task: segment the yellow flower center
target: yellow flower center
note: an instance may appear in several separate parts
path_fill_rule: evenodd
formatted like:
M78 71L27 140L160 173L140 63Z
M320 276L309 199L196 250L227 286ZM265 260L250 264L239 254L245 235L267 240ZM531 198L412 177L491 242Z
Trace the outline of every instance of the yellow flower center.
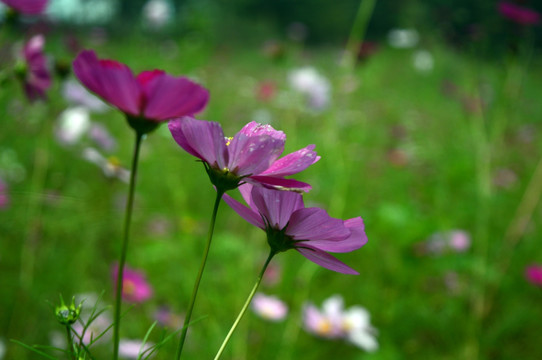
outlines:
M318 334L323 335L327 335L331 332L332 328L331 323L329 320L323 320L319 322L319 323L316 330L317 330Z
M125 295L133 295L135 292L136 288L135 284L131 281L129 280L125 280L123 284L123 291Z
M231 142L233 139L233 137L226 137L226 146L229 146Z

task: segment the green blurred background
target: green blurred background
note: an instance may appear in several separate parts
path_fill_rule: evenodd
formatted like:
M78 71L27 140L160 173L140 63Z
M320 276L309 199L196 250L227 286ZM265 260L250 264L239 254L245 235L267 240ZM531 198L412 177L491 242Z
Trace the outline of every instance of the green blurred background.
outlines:
M2 29L1 71L8 71L10 47L35 33L46 33L46 51L57 66L70 64L80 48L94 49L100 57L115 59L129 65L136 72L157 68L191 77L209 89L212 98L199 119L219 121L230 136L251 120L269 123L287 134L286 154L312 143L323 159L295 178L311 183L314 189L304 197L307 204L326 208L332 217L363 217L370 242L361 250L337 256L359 271L361 276L347 276L319 268L294 251L278 255L279 283L262 285L262 292L278 296L291 308L284 322L270 323L249 312L226 350L224 359L541 359L542 289L525 278L525 266L542 262L539 198L542 190L540 89L541 85L540 26L520 24L501 15L495 1L375 1L368 21L352 32L360 1L275 1L165 1L167 20L161 25L145 16L146 1L53 0L43 18L23 18L14 30ZM93 144L87 137L70 146L57 141L58 116L71 105L62 95L62 81L56 79L46 102L29 103L12 77L0 89L0 175L8 187L9 204L0 210L0 339L7 350L4 359L35 359L39 356L9 341L14 338L28 344L53 345L60 328L48 302L56 303L60 292L66 299L76 294L103 293L102 306L113 304L111 268L118 257L127 184L105 176L100 168L82 158L83 149ZM182 319L198 266L215 194L201 165L175 145L165 125L143 142L128 265L144 271L155 292L153 298L130 309L121 329L124 338L141 339L153 322L156 311L165 306ZM202 319L191 328L186 348L186 359L206 359L213 356L244 301L267 254L264 234L247 224L225 205L220 208L214 242L193 317ZM319 305L333 294L343 295L346 306L361 305L371 313L371 323L378 331L379 350L369 353L344 341L318 338L302 329L302 306L308 301ZM119 145L103 154L128 168L134 136L117 110L89 114L93 122L105 126ZM310 94L299 92L291 79L296 70L309 67L325 79L327 100L323 106L311 106ZM456 229L467 233L471 245L464 251L431 247ZM347 41L361 36L366 27L364 46L354 40L354 63L343 62ZM159 325L149 339L154 342L176 329L171 325ZM172 340L154 358L172 359L176 345ZM95 345L97 359L106 359L110 347L107 342ZM523 1L519 5L542 10L540 3Z

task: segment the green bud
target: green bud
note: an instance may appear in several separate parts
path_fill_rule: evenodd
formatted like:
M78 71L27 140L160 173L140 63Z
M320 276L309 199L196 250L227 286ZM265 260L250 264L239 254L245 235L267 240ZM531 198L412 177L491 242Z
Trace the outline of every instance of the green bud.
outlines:
M68 307L65 303L61 295L60 300L61 304L55 308L55 315L60 324L65 325L70 325L76 322L80 315L82 306L81 302L76 308L75 303L75 298L73 297L70 305Z

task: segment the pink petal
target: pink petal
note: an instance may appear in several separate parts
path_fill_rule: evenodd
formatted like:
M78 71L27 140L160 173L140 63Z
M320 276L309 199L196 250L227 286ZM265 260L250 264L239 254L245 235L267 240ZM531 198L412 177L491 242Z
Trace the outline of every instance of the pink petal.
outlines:
M228 195L224 193L223 199L227 204L245 220L253 225L258 227L265 230L265 225L262 218L260 214L247 207L243 205L239 202Z
M267 135L248 136L240 132L232 139L228 148L230 162L229 160L228 168L239 176L257 174L269 168L274 161L280 156L284 148L284 141L280 139Z
M283 229L288 223L293 212L303 206L302 196L300 194L293 192L272 190L255 187L252 190L252 198L254 205L258 210L260 214L264 216L273 228Z
M74 73L83 84L90 90L98 95L111 104L117 107L122 111L133 116L140 116L140 102L141 94L138 83L129 67L125 65L112 60L99 60L93 51L84 50L80 53L73 63Z
M248 136L254 136L267 135L272 137L278 140L285 142L286 136L283 131L275 130L271 125L265 124L260 124L256 122L252 121L244 126L239 133Z
M329 252L341 253L353 251L360 248L367 243L367 237L364 231L364 224L360 216L356 218L350 219L344 221L344 226L351 231L350 236L345 239L339 240L334 239L322 240L310 240L310 246Z
M313 149L315 148L315 145L309 145L309 146L287 155L277 160L267 169L260 175L266 175L280 177L292 175L304 170L311 165L318 161L320 158Z
M168 125L170 132L177 143L186 151L192 155L203 160L212 166L224 167L226 162L225 156L227 150L223 131L219 123L197 120L187 116L171 120Z
M303 245L303 248L297 247L296 250L300 252L304 256L311 261L330 270L346 274L359 275L359 273L334 257L323 251L312 247Z
M343 220L330 217L325 210L318 208L305 208L295 211L290 217L287 230L287 234L291 236L296 240L309 240L311 246L315 246L316 240L325 240L338 241L346 239L351 235L351 231L345 227Z
M47 5L48 0L2 0L5 4L12 8L21 13L27 14L34 15L42 13Z
M138 78L145 97L145 108L143 112L144 116L149 119L164 120L176 117L191 116L203 110L209 99L209 94L206 89L184 77L174 77L168 74L162 72L153 74L150 78L148 73L142 73Z
M245 179L245 181L253 184L258 186L262 186L268 188L268 189L285 190L303 192L307 192L311 190L312 186L306 183L292 179L286 179L278 177L268 176L263 176L258 175L254 176L251 176Z

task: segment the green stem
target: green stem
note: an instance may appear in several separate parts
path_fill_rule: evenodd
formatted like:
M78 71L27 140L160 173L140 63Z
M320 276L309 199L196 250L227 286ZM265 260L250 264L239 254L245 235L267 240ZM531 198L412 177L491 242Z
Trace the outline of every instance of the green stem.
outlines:
M244 315L260 284L264 274L271 260L275 254L275 253L272 249L258 277L256 282L251 291L246 301L236 319L227 335L224 340L214 359L214 360L218 360L222 354L233 333Z
M342 61L342 65L350 68L354 65L358 53L361 48L367 26L371 17L375 6L376 0L362 0L360 3L348 40Z
M71 326L69 325L66 326L67 339L70 357L74 360L77 360L76 354L74 353L74 349L73 338L71 334Z
M136 139L134 149L130 178L128 198L126 203L124 227L124 234L118 268L115 307L115 315L113 331L114 331L113 338L113 359L118 360L119 345L120 337L119 338L121 311L123 281L123 273L125 264L129 238L129 233L133 208L133 204L137 171L138 162L140 147L143 135L142 133L136 131Z
M199 287L206 263L211 244L214 228L218 210L219 205L222 197L225 191L217 188L217 194L214 206L210 224L208 234L207 242L205 247L203 257L193 290L181 333L176 359L179 360L181 357L182 352L188 329L189 324L196 299Z

